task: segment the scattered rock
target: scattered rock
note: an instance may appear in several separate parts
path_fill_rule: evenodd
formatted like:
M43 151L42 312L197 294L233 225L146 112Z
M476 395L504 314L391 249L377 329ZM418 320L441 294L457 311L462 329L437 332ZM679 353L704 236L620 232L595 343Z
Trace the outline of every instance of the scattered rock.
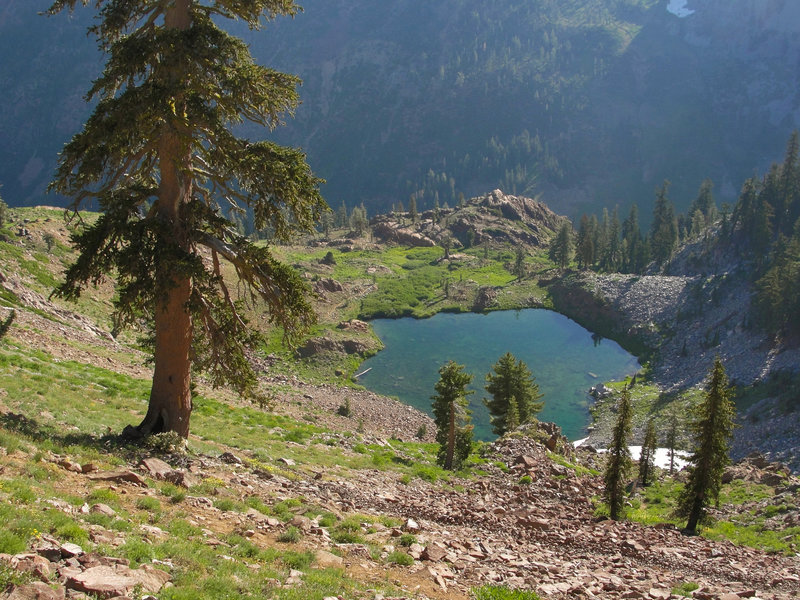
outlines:
M131 483L138 486L147 487L146 481L140 476L134 472L129 470L122 470L124 471L107 472L103 472L90 475L91 479L96 480Z
M316 564L322 568L340 568L344 563L343 558L325 550L316 550Z

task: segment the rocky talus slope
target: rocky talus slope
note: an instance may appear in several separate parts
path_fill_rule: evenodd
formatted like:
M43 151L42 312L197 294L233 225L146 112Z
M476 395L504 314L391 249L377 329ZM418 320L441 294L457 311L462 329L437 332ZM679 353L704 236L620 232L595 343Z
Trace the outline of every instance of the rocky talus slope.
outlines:
M501 439L488 448L487 457L493 461L486 474L448 486L416 479L405 483L389 471L366 470L349 479L337 479L297 467L287 460L281 475L261 470L241 451L210 455L169 455L118 466L110 472L91 464L80 465L68 457L50 454L45 458L62 469L64 476L58 487L78 493L99 485L111 488L132 502L155 494L151 481L168 480L187 487L208 479L243 498L256 496L267 503L285 498L304 498L289 519L280 520L251 508L245 513L217 508L213 497L188 494L171 508L197 528L205 545L224 548L227 534L237 533L259 547L271 546L291 526L303 532L297 547L315 553L315 567L334 566L367 581L391 580L406 592L394 599L466 599L471 588L492 582L538 591L543 598L616 598L654 600L682 597L672 591L688 581L698 586L691 596L700 600L787 599L800 595L800 563L797 556L785 557L696 537L684 537L673 526L652 526L596 519L591 498L600 493L602 482L598 475L577 475L577 471L552 460L545 445L527 436ZM134 534L157 543L170 535L158 527L144 524L131 533L90 525L90 542L84 548L43 534L28 551L14 556L0 555L0 562L39 581L1 592L3 600L85 598L133 598L134 589L156 596L170 581L171 561L158 561L133 569L126 560L113 558L113 551ZM313 504L339 516L364 515L361 533L370 544L382 548L379 558L363 543L335 543L319 517L304 514ZM776 495L797 495L800 480L779 474L767 464L750 462L730 471L729 476L773 483ZM113 514L115 510L101 503L79 506L44 497L40 501L78 518L95 513ZM407 552L416 560L410 566L388 565L383 559L398 547L403 534L415 536ZM14 470L26 460L25 449L2 457L3 470ZM366 520L371 515L390 516L403 526L388 527ZM589 451L571 458L580 464L594 465L600 458ZM303 571L294 570L278 585L291 588L303 577ZM357 598L390 600L369 590ZM111 551L104 556L93 551L98 544ZM782 518L800 520L797 511ZM519 483L523 475L531 482Z
M800 344L769 336L755 324L752 303L753 286L746 265L739 259L732 258L734 251L715 248L708 253L703 240L697 240L681 248L663 274L636 275L571 272L550 285L551 294L558 309L593 330L617 340L649 358L649 377L666 395L702 385L716 356L721 358L731 382L739 386L759 386L777 373L797 373L800 362ZM800 415L770 397L739 415L732 456L741 458L756 450L789 464L796 472L800 467ZM594 443L603 446L606 441L594 433Z

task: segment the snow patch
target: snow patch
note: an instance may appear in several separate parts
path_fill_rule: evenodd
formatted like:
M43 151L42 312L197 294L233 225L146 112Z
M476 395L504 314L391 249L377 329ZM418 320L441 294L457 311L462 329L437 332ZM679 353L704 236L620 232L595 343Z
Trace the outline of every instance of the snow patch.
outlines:
M670 460L670 452L668 448L656 448L654 464L660 468L669 468ZM680 470L689 464L689 453L679 450L675 450L674 467L676 470ZM641 456L642 446L629 446L629 451L633 459L638 461ZM578 447L584 443L589 438L584 438L573 442L573 447ZM608 449L598 449L597 453L605 453Z
M670 0L666 10L680 18L684 18L694 13L695 11L687 8L686 5L689 0Z

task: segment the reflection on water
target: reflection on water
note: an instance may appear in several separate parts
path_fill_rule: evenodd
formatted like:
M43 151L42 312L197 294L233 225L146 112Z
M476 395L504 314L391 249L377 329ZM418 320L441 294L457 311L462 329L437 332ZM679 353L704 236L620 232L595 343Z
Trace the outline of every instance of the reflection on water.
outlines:
M469 397L477 439L492 439L488 413L483 405L485 376L503 353L510 352L526 363L544 395L545 408L538 418L556 422L570 439L582 438L589 420L588 409L591 403L586 390L599 382L620 379L638 370L638 361L614 342L600 337L558 313L539 309L495 312L487 314L440 314L425 320L406 319L373 321L373 327L385 345L385 349L362 364L359 370L371 369L359 379L369 389L381 394L393 396L428 413L439 367L451 359L466 366L466 370L475 376L472 387L477 392Z

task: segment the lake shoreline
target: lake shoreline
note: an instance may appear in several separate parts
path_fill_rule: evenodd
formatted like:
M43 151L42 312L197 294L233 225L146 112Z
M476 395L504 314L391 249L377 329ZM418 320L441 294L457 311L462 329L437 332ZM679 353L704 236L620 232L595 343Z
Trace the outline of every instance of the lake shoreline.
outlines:
M440 366L451 359L467 366L467 371L474 375L471 408L474 412L477 439L495 439L489 432L488 413L482 403L484 376L504 353L509 351L527 364L544 394L545 408L538 419L558 423L570 439L582 438L591 422L590 408L593 402L587 391L593 385L631 375L640 369L637 357L628 353L614 341L594 335L572 319L554 310L530 309L484 313L441 313L430 319L389 319L372 321L371 326L384 345L384 350L360 364L359 370L373 369L359 379L359 383L374 392L398 398L421 411L430 412L430 399Z

